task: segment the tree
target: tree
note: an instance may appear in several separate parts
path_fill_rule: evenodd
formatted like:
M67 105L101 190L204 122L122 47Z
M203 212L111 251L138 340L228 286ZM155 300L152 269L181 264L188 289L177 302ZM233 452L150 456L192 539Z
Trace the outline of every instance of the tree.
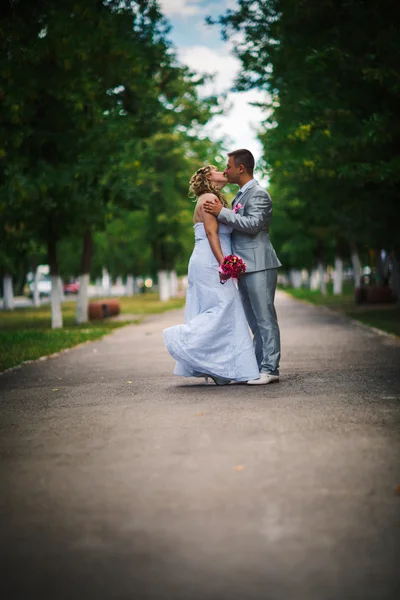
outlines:
M57 248L62 238L79 232L83 240L81 268L83 301L78 303L80 321L87 320L87 288L93 245L93 231L103 228L109 204L129 209L139 209L144 201L133 157L141 152L141 140L151 139L156 133L171 135L176 127L189 128L208 119L217 103L215 99L199 101L196 91L202 80L176 64L167 37L168 29L155 2L89 1L81 4L68 0L37 0L33 10L24 3L7 2L2 8L1 67L0 101L1 105L0 127L6 141L0 153L4 160L2 166L2 194L14 217L23 223L30 236L47 245L48 259L54 283L52 297L52 326L57 327L63 325L58 294L59 262ZM178 122L177 110L183 113ZM51 72L51 86L47 77Z
M398 248L398 234L394 219L400 178L399 162L395 149L399 143L400 125L395 117L399 100L400 78L397 67L400 55L398 42L400 7L388 0L365 2L361 0L324 0L320 2L284 0L252 1L241 0L238 11L229 11L218 20L225 37L240 34L235 50L243 65L237 84L238 89L260 88L266 92L266 119L261 136L272 181L291 223L301 223L305 234L315 239L317 249L328 239L342 245L342 240L368 247Z

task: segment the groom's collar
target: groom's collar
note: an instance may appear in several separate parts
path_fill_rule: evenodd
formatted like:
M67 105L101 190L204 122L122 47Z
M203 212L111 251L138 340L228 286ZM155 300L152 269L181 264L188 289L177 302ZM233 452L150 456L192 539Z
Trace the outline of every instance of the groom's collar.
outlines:
M240 190L241 194L243 195L247 190L248 189L255 183L256 183L256 180L254 178L250 180L245 184L243 186Z

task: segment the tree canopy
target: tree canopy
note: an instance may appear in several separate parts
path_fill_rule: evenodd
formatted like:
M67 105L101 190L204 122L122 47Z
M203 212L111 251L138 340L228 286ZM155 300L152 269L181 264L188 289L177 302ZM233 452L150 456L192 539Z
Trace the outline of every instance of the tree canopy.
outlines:
M217 20L225 37L235 39L235 51L243 66L236 83L237 90L256 88L265 91L265 120L260 135L280 217L284 221L279 224L275 218L273 229L278 233L277 241L287 266L298 264L295 247L303 257L306 247L315 254L323 244L327 250L336 239L342 247L344 242L353 241L366 248L383 248L400 251L397 220L400 173L397 148L400 141L400 123L397 117L400 91L400 62L399 29L400 5L389 0L254 0L240 0L238 9L229 11Z

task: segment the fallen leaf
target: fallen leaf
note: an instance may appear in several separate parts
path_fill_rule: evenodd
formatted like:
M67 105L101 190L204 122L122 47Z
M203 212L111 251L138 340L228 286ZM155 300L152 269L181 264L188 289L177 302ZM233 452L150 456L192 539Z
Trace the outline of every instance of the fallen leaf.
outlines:
M400 496L400 484L396 486L395 490L395 494Z
M196 416L204 416L204 413L202 412L198 412L197 411Z
M234 469L236 472L240 472L244 470L245 468L245 466L243 465L236 465L234 468Z
M59 391L59 388L53 388L52 390L53 392L58 391Z
M132 381L127 381L128 384L132 384Z

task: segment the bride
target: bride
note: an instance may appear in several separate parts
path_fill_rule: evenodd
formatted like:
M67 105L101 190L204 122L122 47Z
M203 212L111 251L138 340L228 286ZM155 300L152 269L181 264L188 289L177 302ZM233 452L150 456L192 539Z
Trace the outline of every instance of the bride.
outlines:
M217 385L225 385L232 381L245 382L259 377L259 371L250 335L239 292L232 279L221 285L218 269L226 255L231 254L231 237L232 228L218 222L212 214L205 212L204 202L217 198L227 208L227 203L221 191L228 181L225 177L215 166L206 166L197 170L190 180L190 190L197 198L194 215L195 246L189 262L188 275L188 285L185 312L185 324L168 328L163 331L165 344L168 351L177 362L174 373L179 376L212 378Z

